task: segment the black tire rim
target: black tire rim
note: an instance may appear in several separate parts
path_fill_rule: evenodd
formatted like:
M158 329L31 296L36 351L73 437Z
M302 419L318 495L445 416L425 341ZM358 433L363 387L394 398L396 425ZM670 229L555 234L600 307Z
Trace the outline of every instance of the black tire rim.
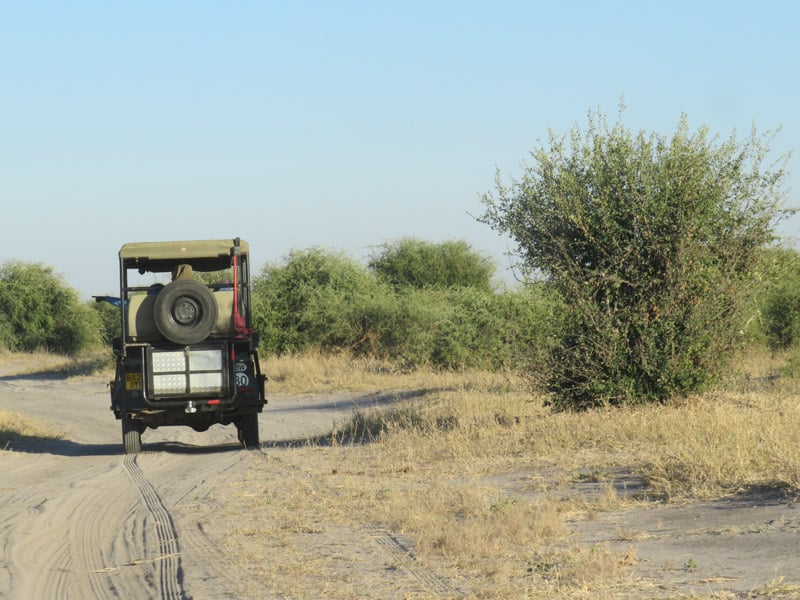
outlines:
M171 312L173 320L178 324L184 326L192 325L198 321L201 313L201 308L194 298L186 296L182 296L173 303Z

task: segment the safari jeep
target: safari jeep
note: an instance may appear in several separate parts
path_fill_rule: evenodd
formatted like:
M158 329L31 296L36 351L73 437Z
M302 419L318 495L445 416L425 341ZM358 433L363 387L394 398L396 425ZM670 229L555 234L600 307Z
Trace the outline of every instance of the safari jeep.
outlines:
M115 377L111 384L111 409L121 424L124 453L135 454L141 450L141 435L146 429L178 425L205 432L212 424L235 425L242 445L246 448L259 447L258 415L266 403L264 392L265 379L260 370L256 337L252 329L249 269L249 247L246 241L237 239L128 243L119 250L120 280L120 298L114 300L121 312L121 336L112 342L116 363Z

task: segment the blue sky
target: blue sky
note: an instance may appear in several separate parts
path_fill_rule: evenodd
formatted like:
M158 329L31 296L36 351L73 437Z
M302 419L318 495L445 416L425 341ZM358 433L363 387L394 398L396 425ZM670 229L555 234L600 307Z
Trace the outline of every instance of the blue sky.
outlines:
M319 246L365 258L380 245L407 236L436 241L463 239L496 262L501 276L506 273L513 244L472 218L483 211L479 196L493 188L496 167L507 177L520 174L530 151L547 138L548 130L566 132L595 108L615 119L621 94L627 106L623 122L630 128L671 134L683 112L693 129L705 124L724 138L735 130L744 139L754 123L760 131L783 127L775 141L775 154L796 149L800 141L799 6L793 2L535 2L531 1L343 2L34 2L0 4L0 261L15 259L48 264L84 297L116 291L118 247L129 241L239 237L249 240L256 274L264 263L278 261L292 249ZM790 204L800 205L800 153L789 161ZM780 229L787 237L796 235L797 218Z

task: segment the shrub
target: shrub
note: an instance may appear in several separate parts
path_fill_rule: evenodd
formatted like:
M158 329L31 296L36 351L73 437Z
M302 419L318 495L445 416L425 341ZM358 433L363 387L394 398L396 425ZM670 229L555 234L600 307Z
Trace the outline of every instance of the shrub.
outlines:
M10 350L34 351L40 348L72 355L100 342L102 326L94 311L79 303L76 291L65 284L62 279L53 273L51 268L38 264L9 261L0 266L0 343Z
M395 303L387 303L382 313L382 320L376 319L375 340L371 349L377 355L408 368L427 366L457 370L468 368L479 368L493 370L539 364L548 353L559 325L557 300L553 294L543 288L536 287L499 294L474 288L444 289L429 288L423 289L408 288L398 291Z
M450 241L435 243L409 238L405 238L396 243L382 245L381 251L370 259L368 266L384 281L397 288L406 287L422 288L429 287L447 288L458 287L470 287L486 290L491 289L491 280L494 273L494 266L490 260L474 251L466 241Z
M346 256L316 248L292 251L282 264L265 266L262 273L253 280L254 323L266 350L278 354L297 352L316 347L325 350L357 346L368 338L371 327L370 307L374 299L386 293L364 267Z
M107 343L112 339L121 335L120 309L107 302L100 302L90 301L89 306L95 313L100 322L103 341Z
M786 349L800 342L800 254L796 250L777 248L767 252L763 267L764 273L760 289L759 305L762 325L767 342L772 350Z
M555 289L546 284L533 282L526 284L521 290L505 292L497 297L498 306L497 313L502 317L498 325L502 339L502 347L506 349L508 365L532 373L541 373L546 367L553 350L557 347L564 324L565 307L561 298Z
M741 146L733 136L722 144L704 128L691 134L684 116L672 138L627 131L620 123L610 129L603 115L591 114L586 132L574 128L568 142L552 133L549 147L533 151L534 165L526 168L523 178L506 187L498 180L496 193L483 196L487 207L481 221L515 238L524 268L547 279L563 296L567 313L562 340L548 363L547 386L558 408L583 408L596 405L656 401L698 390L715 378L740 339L741 313L750 292L751 270L761 247L772 240L775 223L784 215L784 170L762 170L762 163L769 150L766 137L754 134Z
M316 349L326 352L345 350L357 356L374 357L390 361L404 368L429 367L452 369L476 368L499 369L541 363L555 339L561 311L557 295L548 286L538 285L499 294L487 289L474 287L405 286L397 288L388 285L358 263L344 255L315 248L304 251L292 251L281 264L269 265L254 279L253 300L255 325L267 353L284 354Z

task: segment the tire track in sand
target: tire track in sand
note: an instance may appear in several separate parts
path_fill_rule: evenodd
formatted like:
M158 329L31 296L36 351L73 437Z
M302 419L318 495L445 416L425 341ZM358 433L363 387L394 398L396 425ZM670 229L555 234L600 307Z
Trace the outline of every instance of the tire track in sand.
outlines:
M113 540L117 530L115 526L131 505L131 500L141 505L137 497L120 489L121 465L78 458L59 460L56 466L40 469L41 458L30 462L24 454L6 456L8 472L18 483L11 493L0 492L0 530L2 565L0 569L0 598L119 598L118 586L121 582L118 568L107 566L116 562ZM134 588L138 572L124 577L126 587ZM28 481L23 485L17 477L23 477Z
M435 574L421 567L418 563L415 553L407 547L391 532L383 529L371 529L369 534L373 541L391 557L395 560L422 585L425 593L433 594L437 597L452 597L462 594L457 590L453 589L442 579Z
M160 554L152 559L157 568L159 575L160 600L181 600L185 598L181 578L181 562L177 534L171 515L164 505L154 487L147 481L137 463L135 455L127 455L124 459L124 465L132 481L140 493L145 504L155 521L158 546Z
M181 473L175 472L173 465L165 471L163 465L157 481L169 481L169 489L163 500L169 504L174 525L179 537L181 552L181 574L184 593L189 598L236 598L241 585L241 579L229 556L219 550L224 540L216 526L220 515L226 513L225 494L220 494L218 489L229 489L246 468L246 462L252 453L238 449L233 452L226 451L224 445L202 452L195 457L190 454L181 455L179 465ZM195 467L194 458L202 460Z

